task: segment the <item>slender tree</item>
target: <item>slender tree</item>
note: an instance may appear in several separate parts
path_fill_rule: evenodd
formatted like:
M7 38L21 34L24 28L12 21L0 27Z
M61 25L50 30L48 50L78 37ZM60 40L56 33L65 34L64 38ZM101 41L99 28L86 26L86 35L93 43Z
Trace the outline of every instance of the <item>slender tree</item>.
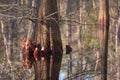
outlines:
M115 35L116 41L116 54L118 54L118 44L120 41L120 35L119 37L120 33L120 1L118 0L117 0L117 4L118 16L118 21L116 25L116 37ZM116 80L120 80L120 56L118 55L116 55L116 65L117 69Z
M82 62L83 64L82 60L83 62L82 56L83 58L82 53L82 24L79 24L77 27L78 39L78 43L77 41L78 45L78 51L79 51L77 64L78 66L77 71L78 69L78 73L79 72L83 70L83 67ZM81 18L82 13L81 15L82 8L80 7L82 4L82 0L77 0L76 3L77 8L78 12L78 16L77 14L78 18L77 20L81 23L82 21L82 16ZM83 77L77 79L84 80L82 78Z
M107 63L108 49L108 39L109 25L109 1L107 0L99 0L100 5L99 6L99 14L98 21L99 31L100 45L100 51L101 65L101 80L107 80Z
M75 2L72 0L68 0L67 2L67 6L66 13L68 17L68 19L71 19L72 18L71 14L73 10L72 5L73 4L70 4ZM72 22L71 21L69 22L68 23L67 38L69 38L66 40L68 40L67 44L70 45L71 45L72 35ZM72 73L72 53L70 51L70 54L68 56L68 76L67 74L69 80L70 73L71 75Z

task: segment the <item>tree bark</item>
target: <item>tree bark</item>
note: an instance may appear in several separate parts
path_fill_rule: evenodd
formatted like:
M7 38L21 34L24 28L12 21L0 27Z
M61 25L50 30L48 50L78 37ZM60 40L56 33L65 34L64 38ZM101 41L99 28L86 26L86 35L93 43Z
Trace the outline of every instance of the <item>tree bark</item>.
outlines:
M117 0L117 4L118 14L118 20L116 26L116 37L115 35L116 41L116 54L120 53L118 52L118 48L120 40L120 34L119 36L120 32L120 1L118 0ZM116 55L116 63L117 71L116 76L116 80L120 80L120 56L118 55Z
M35 79L38 80L59 80L59 74L61 63L63 50L62 49L62 44L60 34L60 32L58 20L58 15L57 0L43 0L39 1L39 3L40 7L39 5L38 17L39 19L36 24L37 24L36 27L35 39L38 45L39 44L40 46L44 46L44 47L46 51L46 55L44 60L37 61L36 64L36 74L37 74ZM50 50L52 50L52 55L50 55Z
M69 16L66 18L71 19L72 17L71 13L74 11L74 10L72 5L70 4L75 2L72 0L68 0L67 3L66 15ZM68 39L67 45L70 45L71 47L72 34L72 22L70 22L72 21L68 22L68 26L67 35L67 41ZM71 53L67 56L68 58L68 68L67 75L68 79L72 80L69 78L70 74L72 74L72 53L70 52Z
M28 33L27 37L33 39L34 41L35 37L34 38L35 34L35 21L29 20L28 24L29 22L28 26L29 24ZM29 1L29 8L32 8L33 14L32 12L32 17L35 18L37 17L38 7L37 9L38 5L38 1L36 0L33 0Z
M99 32L100 46L100 51L101 65L101 80L107 80L107 62L108 48L108 40L109 26L109 4L108 0L98 0L100 1L100 5L98 6L100 6L99 13L98 22Z

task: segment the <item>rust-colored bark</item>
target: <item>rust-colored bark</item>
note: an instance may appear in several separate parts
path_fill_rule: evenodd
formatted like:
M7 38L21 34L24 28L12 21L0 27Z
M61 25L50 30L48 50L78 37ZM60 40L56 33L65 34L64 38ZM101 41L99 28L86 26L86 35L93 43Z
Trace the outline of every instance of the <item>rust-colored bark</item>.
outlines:
M108 40L109 26L109 5L107 4L109 4L108 0L100 0L100 4L99 15L98 22L99 28L99 32L100 46L100 50L101 64L101 80L107 80L107 62L108 48Z

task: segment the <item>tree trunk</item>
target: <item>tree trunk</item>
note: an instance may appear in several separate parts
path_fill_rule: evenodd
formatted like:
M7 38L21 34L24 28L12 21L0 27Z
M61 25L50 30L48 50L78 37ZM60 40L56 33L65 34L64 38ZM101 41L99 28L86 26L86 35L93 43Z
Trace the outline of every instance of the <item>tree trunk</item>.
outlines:
M120 40L120 1L118 0L117 0L117 4L118 14L118 20L116 25L116 54L120 53L118 52L118 48L117 47L120 46L119 44ZM120 56L118 55L116 55L116 63L117 71L116 76L116 80L120 80Z
M68 23L67 38L68 38L67 41L68 39L67 45L70 45L71 47L72 34L72 22L71 21L69 22ZM66 15L69 16L66 18L71 19L72 18L71 14L73 10L71 3L74 3L74 1L70 0L68 0L67 3ZM72 75L72 53L70 52L71 53L67 56L68 58L68 72L67 74L68 80L71 73Z
M71 42L72 38L71 40L72 34L72 27L71 24L72 24L71 20L69 24L68 22L68 27L67 36L68 40L67 45L70 45L71 47ZM71 53L67 56L68 58L68 80L71 73L72 75L72 52L69 52ZM71 15L69 18L71 19ZM69 3L69 5L70 5L70 4Z
M50 35L49 31L49 27L47 25L46 20L42 19L46 16L46 12L47 0L41 0L40 2L39 0L39 5L38 18L39 18L43 21L39 21L38 19L36 27L37 34L35 35L36 37L35 36L36 41L40 46L38 47L44 46L47 51L50 49L50 39L49 35L50 37L49 33ZM46 56L44 60L37 61L36 64L36 68L35 72L36 70L35 75L36 73L35 78L37 80L49 80L49 66L46 65L50 63L46 63L49 62L47 57Z
M107 62L108 48L108 39L109 25L109 4L108 0L99 0L100 4L99 15L98 22L99 28L99 32L100 46L100 51L101 65L101 80L107 80Z
M83 70L83 63L82 65L83 61L83 60L82 56L83 58L82 54L83 56L82 51L82 25L83 24L79 24L77 27L78 37L78 52L79 50L78 54L79 52L78 57L78 62L77 60L78 64L77 63L78 67L77 69L79 73L81 71ZM80 21L80 23L82 22L82 19L81 14L82 16L81 12L82 10L80 6L82 5L82 0L79 0L75 3L79 5L77 5L78 9L78 16L77 14L78 18L78 21ZM77 78L77 80L80 79L78 80L83 80L82 77L81 78Z
M59 74L61 63L63 50L62 52L62 44L60 36L60 32L58 20L58 13L57 4L57 0L42 0L40 1L39 2L39 8L38 17L39 19L36 24L38 25L36 25L36 29L35 32L36 30L35 37L36 41L40 46L44 46L44 47L46 51L45 53L47 53L44 60L37 61L36 64L36 78L34 79L39 80L59 80ZM50 55L50 50L52 50L52 55Z
M120 32L120 24L119 22L116 26L116 27L118 30L117 29L116 40L116 58L115 56L116 60L116 66L117 70L116 75L116 80L120 80L120 56L118 54L119 52L117 48L118 46L118 36ZM120 17L119 20L117 21L120 21Z
M28 33L27 37L33 39L34 41L35 37L34 39L35 33L35 21L29 20L29 22L28 26L29 24ZM37 9L38 5L38 1L36 0L33 0L29 1L29 6L30 4L29 8L32 8L33 14L32 12L32 17L36 18L37 17L38 7Z

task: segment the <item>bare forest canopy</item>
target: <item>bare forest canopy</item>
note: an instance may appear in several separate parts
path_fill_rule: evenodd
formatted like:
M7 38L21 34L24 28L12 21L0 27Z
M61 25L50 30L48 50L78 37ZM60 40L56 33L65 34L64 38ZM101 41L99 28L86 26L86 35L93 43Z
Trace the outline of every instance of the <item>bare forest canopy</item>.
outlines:
M58 74L59 74L59 80L101 80L102 70L100 69L106 68L102 66L102 60L107 60L107 68L106 66L107 74L107 80L120 80L120 50L119 52L120 46L120 0L53 0L53 3L48 0L0 0L0 80L34 80L37 75L36 75L34 67L30 68L32 69L27 69L23 67L22 62L22 49L21 44L23 39L26 38L30 38L34 41L36 41L35 45L36 44L45 45L46 47L45 43L48 43L47 47L47 51L52 45L52 49L54 45L54 49L59 51L59 46L61 49L61 54L62 52L62 48L63 46L63 51L62 60L58 60L60 69ZM105 40L108 42L108 46L104 48L109 52L105 52L109 54L107 54L107 59L101 58L101 53L104 53L104 49L101 49L101 44L104 44L105 37L100 33L100 29L106 30L108 29L109 30L108 35L108 40ZM106 19L105 15L103 20L103 18L102 14L104 14L108 12L109 18L108 22L105 23ZM105 6L101 7L100 1L104 5L106 1L110 1L106 4L110 5L104 9L104 7ZM105 26L107 25L105 24L109 22L109 29L105 27L100 28L100 25ZM51 33L52 35L53 42L49 42L48 38L51 40ZM44 27L40 28L36 28L36 26L40 26L39 25ZM42 34L43 36L41 37L37 34ZM45 73L40 75L42 76L46 75ZM45 33L47 37L43 37L44 35ZM44 39L46 39L46 42L44 42ZM60 45L61 41L62 39L62 44ZM52 72L50 69L50 73L52 74ZM39 38L41 38L42 39L40 41ZM59 29L60 27L60 31L59 33ZM58 38L58 42L56 42L57 40ZM60 57L56 57L54 58L58 58ZM107 44L103 45L106 46ZM48 74L51 76L53 75ZM40 79L35 79L38 80ZM103 13L102 12L103 9Z

